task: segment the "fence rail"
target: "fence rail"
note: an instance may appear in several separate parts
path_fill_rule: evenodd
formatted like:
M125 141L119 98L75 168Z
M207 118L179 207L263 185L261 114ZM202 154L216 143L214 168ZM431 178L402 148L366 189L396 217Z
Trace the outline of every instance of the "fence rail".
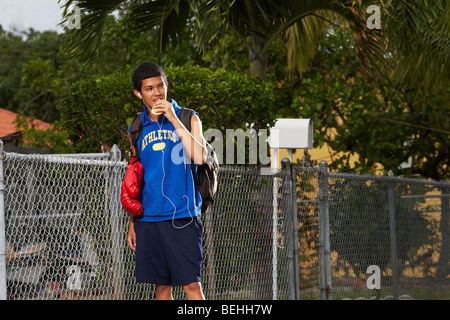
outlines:
M450 183L336 173L328 172L325 162L316 167L293 167L286 158L281 169L264 176L258 167L221 167L219 174L219 189L214 203L202 218L204 229L202 283L206 298L214 300L233 299L261 300L266 299L329 299L386 298L390 296L397 299L407 296L414 299L449 298L449 197ZM127 166L116 148L110 154L60 155L27 155L0 152L0 299L153 299L154 285L137 284L134 277L134 255L125 242L129 219L120 204L120 185ZM185 299L183 289L175 288L175 299Z
M371 176L337 173L328 173L330 212L330 234L333 276L333 298L381 297L397 299L401 297L419 299L450 299L450 234L449 230L450 216L449 198L450 192L450 183L446 181L432 181L380 176ZM379 284L375 289L366 279L370 276L370 266L374 266L380 271ZM366 290L369 285L373 290Z

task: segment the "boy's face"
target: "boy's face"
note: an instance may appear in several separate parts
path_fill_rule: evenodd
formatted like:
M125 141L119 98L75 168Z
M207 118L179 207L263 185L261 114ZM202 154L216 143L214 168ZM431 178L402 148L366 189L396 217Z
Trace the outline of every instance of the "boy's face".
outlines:
M164 80L160 75L159 77L155 77L144 79L141 86L141 93L134 89L134 93L140 98L144 99L145 102L151 109L158 100L165 100L167 96L167 85Z

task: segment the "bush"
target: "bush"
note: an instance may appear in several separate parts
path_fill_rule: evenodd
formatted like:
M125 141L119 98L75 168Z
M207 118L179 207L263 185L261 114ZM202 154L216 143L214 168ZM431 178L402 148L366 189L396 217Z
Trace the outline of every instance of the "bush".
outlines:
M221 130L225 136L225 129L247 128L252 124L255 129L267 128L275 122L275 113L273 109L273 86L255 77L251 77L244 74L227 72L223 70L212 71L208 69L190 65L179 67L170 66L165 69L170 89L169 98L175 99L180 106L196 110L199 114L203 124L203 129L213 128ZM124 73L117 73L106 76L91 77L78 81L72 86L68 96L60 103L59 108L61 115L61 124L68 132L76 152L99 152L101 145L111 146L116 143L123 152L129 152L130 147L126 135L126 130L136 113L143 110L143 104L134 95L131 79L132 69Z
M224 134L226 129L248 128L250 123L257 129L266 128L274 122L275 117L273 107L273 86L255 77L251 77L241 73L226 72L222 68L215 71L195 66L187 67L172 67L167 69L167 75L170 86L172 97L182 106L196 110L199 114L203 124L204 129L211 128L220 129Z
M141 109L140 105L133 93L130 77L131 76L119 73L98 77L88 77L73 84L67 97L64 98L58 107L61 114L60 124L69 132L69 138L73 143L75 152L100 152L102 144L110 147L116 143L123 152L127 147L128 142L126 136L127 122L130 122L134 114Z

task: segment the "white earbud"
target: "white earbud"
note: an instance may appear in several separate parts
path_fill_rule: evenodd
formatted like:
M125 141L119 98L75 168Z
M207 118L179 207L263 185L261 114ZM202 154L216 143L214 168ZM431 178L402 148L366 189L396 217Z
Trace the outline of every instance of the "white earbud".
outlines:
M142 99L142 97L140 93L138 93L138 97Z

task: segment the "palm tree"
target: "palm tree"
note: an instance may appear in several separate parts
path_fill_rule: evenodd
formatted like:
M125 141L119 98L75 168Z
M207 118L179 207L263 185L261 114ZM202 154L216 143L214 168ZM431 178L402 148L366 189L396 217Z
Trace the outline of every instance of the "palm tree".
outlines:
M450 0L437 0L433 1L421 0L398 0L392 7L386 21L386 31L389 38L393 53L399 62L396 70L401 80L405 85L419 89L426 95L431 90L438 90L445 95L449 93L450 67Z
M249 56L250 74L266 79L266 54L269 47L282 36L289 43L292 66L302 67L312 58L316 41L324 35L330 23L336 23L339 19L347 22L352 30L355 38L355 47L364 74L368 74L372 65L377 61L385 63L387 43L381 32L367 29L365 8L369 5L383 3L375 0L279 0L275 1L269 0L260 1L246 0L174 0L136 1L116 0L105 1L87 0L67 0L64 6L64 23L70 18L72 5L77 5L85 15L82 19L82 28L71 33L69 37L74 53L92 49L95 54L101 51L100 42L103 23L108 15L119 9L125 12L130 28L138 32L144 32L157 27L159 31L160 49L164 49L169 41L178 43L188 36L185 32L187 24L191 26L191 33L201 49L205 48L211 40L228 32L234 33L247 45Z
M436 149L428 154L425 161L420 164L415 171L424 176L428 175L435 179L439 179L448 176L450 161L448 156L450 141L449 137L450 109L450 0L437 0L433 1L419 0L398 0L392 11L393 17L388 23L387 29L393 45L393 52L399 56L399 62L396 71L399 76L408 104L405 113L412 114L423 114L418 123L405 125L426 128L428 132L421 137L435 137ZM450 207L448 198L443 197L441 201L441 222L442 244L436 271L436 280L445 280L450 273L448 262L450 258L450 247L443 243L450 244ZM432 120L435 115L422 111L433 109L436 96L441 102L441 106L444 116L440 127ZM415 143L423 145L429 142L422 138ZM442 188L442 194L449 194L449 188Z

